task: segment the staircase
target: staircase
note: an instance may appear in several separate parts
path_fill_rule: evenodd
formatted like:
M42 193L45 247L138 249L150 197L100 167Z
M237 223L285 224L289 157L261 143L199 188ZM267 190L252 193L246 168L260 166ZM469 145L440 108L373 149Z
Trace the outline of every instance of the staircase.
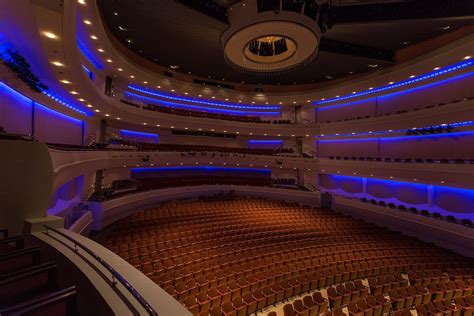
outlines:
M59 288L57 280L57 267L55 261L46 261L39 247L27 247L23 236L8 237L8 230L0 230L0 315L55 315L59 316L66 315L78 315L76 307L76 290L74 286L63 289Z

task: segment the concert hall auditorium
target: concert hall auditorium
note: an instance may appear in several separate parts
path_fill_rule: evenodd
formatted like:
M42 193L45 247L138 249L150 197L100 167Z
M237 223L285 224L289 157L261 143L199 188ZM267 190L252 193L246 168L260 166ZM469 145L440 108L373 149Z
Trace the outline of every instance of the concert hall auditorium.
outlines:
M0 0L0 316L351 316L474 316L474 0Z

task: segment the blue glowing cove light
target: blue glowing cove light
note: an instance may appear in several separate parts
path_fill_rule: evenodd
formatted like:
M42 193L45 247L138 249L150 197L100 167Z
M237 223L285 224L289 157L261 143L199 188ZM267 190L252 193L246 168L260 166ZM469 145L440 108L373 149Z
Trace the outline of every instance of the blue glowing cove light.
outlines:
M81 40L77 39L77 44L80 51L87 60L99 71L104 69L104 66L88 51L85 45Z
M408 80L402 81L398 83L384 86L370 90L367 90L357 93L320 101L314 102L311 104L315 105L319 105L337 102L357 98L362 96L371 95L409 85L437 77L463 69L473 66L474 61L470 60L467 60L429 73L422 75L418 76Z
M154 90L144 88L134 85L129 85L128 88L135 91L148 95L150 95L161 98L192 103L207 105L218 107L227 108L241 109L254 110L254 109L261 110L281 110L281 106L272 105L264 106L257 106L241 104L233 103L227 103L217 102L206 100L199 100L192 98L179 97L174 95L156 91Z
M172 108L178 108L190 110L195 110L205 112L221 114L240 115L262 115L271 116L276 115L280 116L282 114L279 112L262 112L246 111L230 110L214 108L207 107L203 106L183 104L182 103L170 102L157 99L129 92L124 92L124 95L129 98L141 100L146 102Z
M159 135L157 134L149 133L134 131L127 130L121 129L120 131L120 135L131 138L149 138L153 140L155 144L158 143L158 139Z

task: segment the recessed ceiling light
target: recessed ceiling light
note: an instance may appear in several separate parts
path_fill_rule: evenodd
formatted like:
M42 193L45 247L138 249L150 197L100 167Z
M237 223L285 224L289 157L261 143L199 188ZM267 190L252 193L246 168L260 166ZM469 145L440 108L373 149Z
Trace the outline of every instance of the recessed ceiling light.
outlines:
M111 115L109 114L105 114L106 117L109 117Z
M58 37L58 36L51 32L49 32L45 31L44 33L43 31L43 35L47 37L48 38L53 39L57 39Z
M352 94L356 94L356 91L353 91Z
M109 63L110 63L114 62L110 59L105 60Z
M155 125L158 127L160 127L160 124Z
M116 69L121 72L124 70L121 68Z
M90 104L85 105L89 108L90 108L94 107Z
M465 55L464 60L468 60L472 58L472 56L466 56Z
M441 67L436 67L432 70L439 70L440 68Z
M61 80L60 82L64 83L65 84L71 84L71 82L67 80Z
M409 45L410 43L410 41L405 41L401 43L404 45Z
M176 69L180 67L177 65L171 65L170 68L172 69Z
M200 95L199 93L198 97L202 97L201 93Z
M156 87L159 89L161 89L161 86L159 85Z
M78 100L78 101L83 102L86 100L82 98L81 98L79 99Z
M376 68L380 65L376 64L368 64L368 67L372 68Z
M312 101L308 100L305 102L309 103Z
M329 80L333 79L335 77L328 75L326 75L325 78Z
M95 112L100 112L100 110L99 109L95 109Z
M126 40L128 43L132 43L134 41L132 39L128 39Z
M112 13L116 16L118 16L118 12L116 12Z
M171 89L171 92L175 92L175 90L173 89Z
M93 23L91 21L87 20L83 20L84 23L88 25L91 25Z
M374 88L373 87L369 87L369 90L373 90Z
M118 26L119 30L127 32L125 31L128 31L127 28L120 26Z
M64 64L58 61L53 61L52 64L59 67L63 67L64 65Z
M130 78L134 79L136 77L134 75L130 75Z
M106 52L101 48L100 48L96 50L100 52L102 53Z
M97 40L99 38L97 36L93 35L91 35L90 38L94 40Z
M442 29L444 30L448 30L452 27L449 25L445 25L447 26L443 26Z
M86 3L86 1L84 0L78 0L77 2L82 5L85 5Z
M119 117L116 118L117 120L121 120L121 118Z
M387 84L391 85L395 83L394 82L392 81Z
M215 96L210 97L213 99L215 99Z
M143 122L143 125L147 125L147 123L145 122Z
M144 81L143 84L148 84L148 82L146 81Z
M71 94L75 95L80 94L76 91L70 91Z

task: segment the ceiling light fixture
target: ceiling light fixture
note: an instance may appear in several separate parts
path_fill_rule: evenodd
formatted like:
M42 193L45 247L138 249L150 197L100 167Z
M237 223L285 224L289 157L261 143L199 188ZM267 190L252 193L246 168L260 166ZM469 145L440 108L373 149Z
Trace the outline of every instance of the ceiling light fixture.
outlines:
M88 25L92 25L92 22L89 20L83 20L84 23Z
M63 67L64 65L64 64L58 61L53 61L52 64L59 67Z
M51 32L49 32L45 31L44 33L43 31L43 35L47 37L48 38L53 39L57 39L58 37L58 36Z

